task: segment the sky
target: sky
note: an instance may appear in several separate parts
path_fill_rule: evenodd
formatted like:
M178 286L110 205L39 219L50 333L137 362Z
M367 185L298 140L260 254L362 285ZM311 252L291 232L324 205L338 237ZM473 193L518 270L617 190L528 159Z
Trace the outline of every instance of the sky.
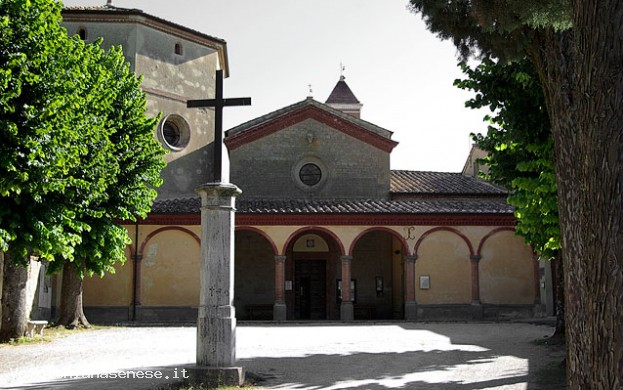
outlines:
M453 87L453 80L464 77L458 66L456 48L449 42L440 40L427 30L420 16L409 11L405 0L113 0L113 6L140 9L147 13L225 40L229 57L230 77L224 81L224 97L252 97L252 107L226 107L223 118L224 130L302 100L311 94L316 101L325 102L342 73L354 94L363 105L361 118L393 132L392 139L400 143L391 153L391 169L455 172L462 170L472 144L469 133L486 133L485 112L465 108L465 103L473 94ZM64 0L64 5L105 5L107 0Z

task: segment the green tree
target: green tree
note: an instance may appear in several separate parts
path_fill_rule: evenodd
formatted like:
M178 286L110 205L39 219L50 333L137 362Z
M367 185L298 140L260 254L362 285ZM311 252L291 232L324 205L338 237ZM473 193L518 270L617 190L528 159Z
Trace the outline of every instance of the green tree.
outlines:
M0 131L5 141L0 146L0 247L5 253L2 324L0 339L5 340L23 335L27 311L23 286L24 267L33 253L40 260L49 260L52 269L57 270L68 262L81 271L101 273L111 269L128 240L120 227L115 227L110 218L128 219L146 213L155 195L152 186L158 185L163 152L153 137L154 120L145 117L145 99L138 82L124 63L118 49L105 54L97 44L86 45L76 37L70 39L60 24L61 3L51 0L0 0ZM107 255L96 256L85 252L96 247Z
M488 108L493 112L484 119L490 123L486 135L472 134L473 139L478 147L488 153L482 162L489 168L485 178L512 190L507 201L514 206L517 219L516 231L544 259L557 261L556 270L562 271L560 263L560 234L558 212L556 178L554 166L553 143L541 85L533 65L526 59L511 63L497 62L490 58L484 58L478 66L471 68L463 62L459 65L468 78L454 81L457 87L475 92L475 96L466 102L468 108ZM560 271L557 295L557 320L556 334L564 338L564 322L563 279Z
M530 1L453 0L441 2L421 0L410 0L412 11L421 13L429 29L443 38L452 40L463 55L478 54L506 60L527 57L534 65L543 87L553 137L563 258L564 262L568 383L570 388L620 388L623 384L623 318L623 243L622 223L623 215L622 193L623 189L623 112L619 109L623 104L623 73L619 70L623 59L623 31L619 28L623 16L623 8L616 0L571 0Z

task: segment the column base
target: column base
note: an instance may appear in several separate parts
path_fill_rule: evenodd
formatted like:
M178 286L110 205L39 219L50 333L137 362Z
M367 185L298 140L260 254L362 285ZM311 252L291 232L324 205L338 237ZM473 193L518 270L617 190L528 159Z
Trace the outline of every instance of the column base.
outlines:
M245 373L243 367L215 367L193 366L188 368L186 373L187 375L183 383L195 386L203 385L212 388L224 386L242 386L245 380Z
M273 320L276 321L286 321L287 312L287 308L286 304L276 303L275 303L273 307Z
M353 303L351 302L343 302L341 303L340 312L340 319L343 321L349 322L354 320L354 310Z
M199 315L197 321L197 339L196 362L199 367L227 367L234 366L236 362L235 339L236 319L234 316L228 317L218 317L212 316L221 309L224 312L231 312L233 315L233 307L225 306L215 308L213 307L199 308ZM210 310L213 313L205 313ZM223 313L216 313L223 315Z
M416 321L417 319L417 303L415 302L409 302L405 303L405 320L408 321Z

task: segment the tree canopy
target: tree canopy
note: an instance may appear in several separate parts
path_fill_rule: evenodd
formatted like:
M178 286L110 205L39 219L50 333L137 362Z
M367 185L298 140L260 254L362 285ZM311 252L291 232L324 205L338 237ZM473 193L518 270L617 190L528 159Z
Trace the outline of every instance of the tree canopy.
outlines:
M553 144L550 126L541 85L533 65L526 59L512 63L503 63L486 58L477 66L472 68L462 61L460 65L468 79L454 81L457 87L475 92L475 97L466 102L466 106L472 108L488 107L492 113L486 117L490 124L486 135L472 134L475 144L489 155L483 161L489 168L486 178L513 190L507 201L514 206L517 219L516 231L544 258L553 259L560 248L560 235L558 213L556 176L554 167Z
M4 141L0 146L3 158L0 162L0 248L11 254L15 261L24 261L29 254L36 254L42 259L51 261L52 269L59 269L64 261L85 260L84 266L87 271L99 273L112 270L112 264L118 260L124 260L123 249L129 240L126 232L115 223L115 219L132 220L147 213L156 194L154 188L161 183L159 172L163 167L163 150L153 136L156 119L145 116L145 96L140 87L140 79L133 74L118 47L104 53L99 42L86 44L77 37L69 37L60 25L61 3L51 0L0 0L0 132Z

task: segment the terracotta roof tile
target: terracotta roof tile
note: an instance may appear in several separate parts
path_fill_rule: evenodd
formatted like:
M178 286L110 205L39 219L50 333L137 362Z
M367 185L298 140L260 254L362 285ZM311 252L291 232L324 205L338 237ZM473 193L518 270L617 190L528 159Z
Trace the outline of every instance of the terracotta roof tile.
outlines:
M414 194L449 195L503 195L508 194L508 190L479 178L465 175L457 173L414 171L396 170L391 172L391 180L390 191L395 194Z
M509 205L502 199L472 200L448 200L440 201L434 200L418 201L410 200L391 201L383 200L275 200L250 199L237 201L236 206L237 212L243 214L509 214L513 213L513 207ZM156 201L152 210L152 214L187 214L200 212L200 198L173 199Z

